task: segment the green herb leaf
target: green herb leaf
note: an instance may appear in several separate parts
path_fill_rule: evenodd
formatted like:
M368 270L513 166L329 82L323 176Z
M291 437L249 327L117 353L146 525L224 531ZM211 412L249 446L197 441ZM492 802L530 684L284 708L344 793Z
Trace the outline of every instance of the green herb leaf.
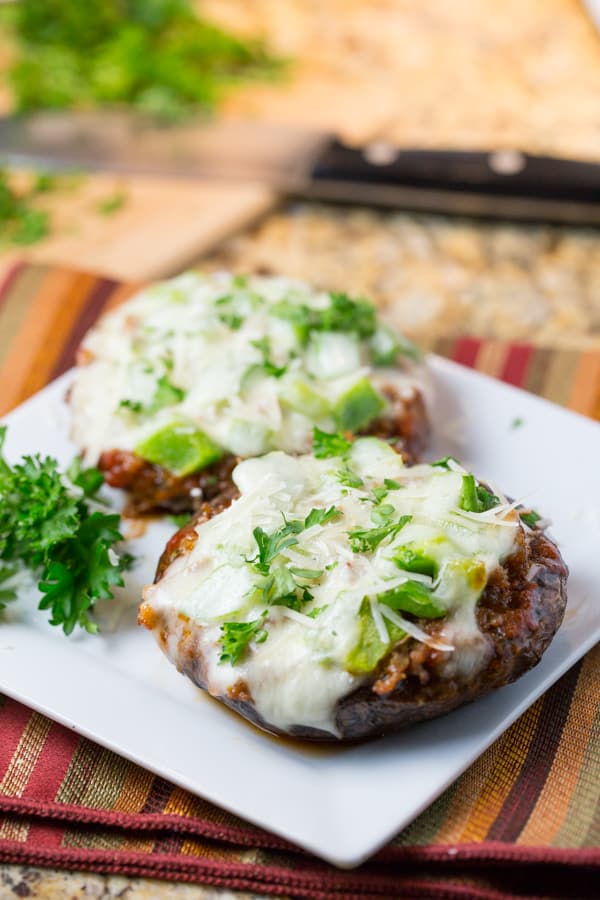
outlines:
M4 574L22 564L41 576L39 590L43 595L38 608L50 611L50 624L61 626L67 635L77 626L94 633L96 627L89 615L97 599L111 598L113 586L123 585L122 572L131 565L131 556L116 556L112 547L123 539L119 531L119 516L89 511L88 500L94 497L103 481L101 473L94 469L82 469L80 459L73 462L66 477L59 472L56 459L25 456L20 463L10 466L1 454L7 428L0 426L0 558ZM81 494L74 494L69 480L81 489Z
M446 456L429 464L433 467L437 467L445 469L450 470L449 462L451 461L459 465L460 465L459 461L455 457L451 456Z
M373 509L371 513L371 520L376 526L386 525L395 512L394 506L390 504L380 504Z
M262 628L266 617L263 615L257 619L246 623L232 622L224 623L221 627L221 653L219 659L220 663L228 662L233 666L237 664L244 654L250 641L253 640L257 643L262 643L268 638L268 632Z
M261 40L237 37L197 16L189 0L166 0L83 3L75 13L69 0L56 0L46 3L24 0L14 12L16 33L19 40L18 52L9 74L18 109L112 107L127 104L167 122L174 122L190 116L196 109L212 110L225 89L240 80L272 77L282 70L282 63L268 55Z
M338 480L342 485L353 488L359 488L364 486L364 482L363 479L347 467L336 472L336 476Z
M329 306L324 309L314 309L304 304L300 304L285 300L278 302L271 307L271 314L289 321L293 326L300 343L306 344L312 331L331 331L355 333L361 338L368 338L375 332L376 315L374 306L368 301L361 298L353 299L344 293L331 292L329 296Z
M323 525L329 522L337 519L342 515L341 511L332 506L327 509L321 508L313 508L305 519L304 526L307 529L316 524Z
M393 479L385 478L384 481L384 485L387 490L390 491L398 490L402 488L401 484Z
M519 511L520 518L528 527L532 528L536 527L536 524L543 518L535 510L531 510L527 512L523 512Z
M395 536L406 524L412 520L412 515L402 515L397 523L389 523L373 529L354 529L349 532L349 538L352 550L356 553L359 552L373 552L382 541L391 536Z
M7 603L16 599L16 589L6 584L18 573L18 567L15 565L0 565L0 612L5 609Z
M293 566L289 567L289 572L293 575L300 578L313 581L318 579L324 574L324 569L316 569L300 568Z
M462 477L462 487L459 506L463 510L477 513L485 511L499 504L499 498L483 487L477 484L473 475L469 474Z
M221 313L219 316L219 320L233 331L239 330L243 325L245 320L243 316L235 313Z
M118 191L99 202L96 208L101 215L110 216L121 210L127 201L128 195L123 191Z
M313 619L317 618L322 612L328 608L329 604L328 604L321 607L317 607L309 612L305 613L307 616Z
M268 575L272 561L287 548L296 545L298 541L296 535L303 530L303 523L299 521L290 521L285 523L280 529L269 535L258 525L252 532L258 548L258 555L247 561L253 564L256 570L262 574Z
M352 444L342 433L329 433L315 427L313 431L313 453L316 458L320 459L340 456L343 457L347 454Z

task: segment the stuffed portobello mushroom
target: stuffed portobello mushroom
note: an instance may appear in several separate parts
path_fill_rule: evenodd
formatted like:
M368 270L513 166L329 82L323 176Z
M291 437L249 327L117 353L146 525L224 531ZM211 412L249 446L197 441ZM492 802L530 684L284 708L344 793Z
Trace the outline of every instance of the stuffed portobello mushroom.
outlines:
M391 440L407 460L416 460L427 442L428 428L424 397L426 374L417 348L377 319L374 307L367 301L315 290L303 283L283 278L188 274L150 287L105 316L88 333L81 346L70 398L73 416L72 435L88 462L100 466L108 483L129 493L128 514L192 511L226 491L231 482L231 471L239 458L254 457L276 449L299 454L309 451L313 427L372 434Z
M154 585L146 587L138 621L153 631L166 656L193 682L265 730L311 740L353 740L373 737L447 712L519 677L538 662L561 622L565 607L567 570L555 545L545 534L538 516L490 490L450 457L430 465L408 466L387 442L366 436L351 443L344 435L316 431L313 453L294 457L279 451L241 462L232 472L232 488L224 495L204 504L194 520L173 537L162 556Z

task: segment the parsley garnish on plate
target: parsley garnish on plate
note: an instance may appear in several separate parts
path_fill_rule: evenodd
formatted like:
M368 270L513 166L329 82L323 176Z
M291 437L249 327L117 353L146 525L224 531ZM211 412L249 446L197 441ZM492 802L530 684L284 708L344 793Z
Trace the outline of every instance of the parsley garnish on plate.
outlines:
M97 599L110 599L115 586L123 585L122 572L131 565L131 557L127 555L118 556L112 547L123 539L119 529L120 519L118 515L92 509L96 494L103 481L102 474L95 469L82 469L78 460L72 465L66 476L59 473L57 461L50 457L24 456L21 462L11 465L1 456L7 428L0 425L0 607L16 596L9 580L21 569L28 568L39 578L40 609L49 611L49 624L61 626L65 634L69 634L78 626L93 634L98 628L89 615Z

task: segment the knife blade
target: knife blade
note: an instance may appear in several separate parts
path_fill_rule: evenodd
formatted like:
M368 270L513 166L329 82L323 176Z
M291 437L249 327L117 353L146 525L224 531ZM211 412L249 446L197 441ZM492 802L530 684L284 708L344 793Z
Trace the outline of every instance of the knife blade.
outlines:
M600 225L600 164L532 155L509 149L492 152L432 150L400 148L379 140L361 148L349 146L330 134L250 121L214 120L167 128L129 113L77 113L51 112L0 119L0 159L12 165L41 167L52 170L75 168L162 176L209 179L237 179L265 182L286 195L329 201L487 217Z

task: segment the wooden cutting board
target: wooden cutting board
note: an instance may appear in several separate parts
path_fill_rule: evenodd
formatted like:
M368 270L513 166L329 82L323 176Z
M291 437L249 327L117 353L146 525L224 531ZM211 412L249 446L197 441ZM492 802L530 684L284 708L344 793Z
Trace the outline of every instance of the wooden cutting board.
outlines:
M0 254L0 275L18 259L26 258L33 261L69 266L129 281L147 280L172 274L197 261L199 256L212 248L223 238L255 221L276 203L276 196L270 189L258 184L223 184L136 177L126 179L105 175L87 176L73 187L58 188L40 198L39 205L47 209L51 219L51 232L47 238L27 248L12 248ZM102 203L116 196L123 196L123 204L111 214L101 213Z

